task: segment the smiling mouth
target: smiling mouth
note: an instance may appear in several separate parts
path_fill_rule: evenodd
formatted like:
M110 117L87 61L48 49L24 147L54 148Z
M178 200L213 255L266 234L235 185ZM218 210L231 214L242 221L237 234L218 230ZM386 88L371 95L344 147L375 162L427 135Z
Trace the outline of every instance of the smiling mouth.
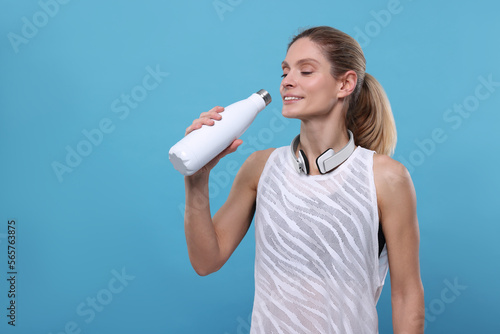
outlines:
M304 99L302 97L298 97L286 96L285 98L284 96L284 101L291 101Z

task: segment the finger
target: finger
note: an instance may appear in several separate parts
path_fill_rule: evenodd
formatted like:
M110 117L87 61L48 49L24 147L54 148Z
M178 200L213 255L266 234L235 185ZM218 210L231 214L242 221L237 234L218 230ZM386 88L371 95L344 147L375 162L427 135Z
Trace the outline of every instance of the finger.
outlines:
M230 151L228 152L230 153L235 152L239 146L243 143L243 140L239 139L237 139L232 142L232 143L226 150Z
M199 118L208 118L220 120L222 117L219 113L225 110L221 107L217 107L210 110L211 111L201 113Z
M194 120L192 124L193 125L188 126L185 131L185 135L186 135L193 131L202 127L202 125L207 125L211 126L215 124L214 120L218 120L222 119L222 117L219 113L225 110L222 106L217 106L213 108L210 111L201 113L199 118Z
M213 111L219 113L223 111L224 111L224 107L218 106L217 106L213 108L209 111Z
M236 151L237 147L241 145L244 142L240 139L237 139L232 142L230 146L229 146L208 163L200 169L201 170L194 174L196 174L208 172L215 167L222 158L228 154L232 153L232 152Z
M215 124L215 122L213 119L207 118L201 118L193 121L192 125L186 128L185 132L185 136L186 135L195 130L199 129L204 125L206 125L211 126Z
M241 139L236 139L225 149L219 154L219 159L227 155L236 151L237 149L243 142Z
M209 119L220 120L222 117L223 116L218 113L214 112L205 112L201 114L200 115L198 119Z

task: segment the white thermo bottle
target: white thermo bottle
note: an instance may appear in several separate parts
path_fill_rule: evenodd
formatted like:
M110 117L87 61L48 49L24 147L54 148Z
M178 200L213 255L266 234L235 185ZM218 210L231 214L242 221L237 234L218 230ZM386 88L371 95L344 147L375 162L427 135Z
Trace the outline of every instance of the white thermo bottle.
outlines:
M246 99L234 103L226 107L224 111L219 114L222 116L221 120L215 120L215 124L212 126L203 125L200 129L194 130L174 145L169 151L169 158L175 169L184 175L188 176L195 173L214 158L245 132L260 111L262 111L271 101L271 96L266 90L260 90Z

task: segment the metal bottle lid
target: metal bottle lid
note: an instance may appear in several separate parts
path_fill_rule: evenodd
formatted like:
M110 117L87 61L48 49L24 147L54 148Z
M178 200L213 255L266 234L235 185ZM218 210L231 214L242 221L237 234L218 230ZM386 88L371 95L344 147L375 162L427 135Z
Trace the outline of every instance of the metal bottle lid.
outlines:
M262 89L256 93L262 97L266 105L267 106L272 100L271 96L270 95L266 90Z

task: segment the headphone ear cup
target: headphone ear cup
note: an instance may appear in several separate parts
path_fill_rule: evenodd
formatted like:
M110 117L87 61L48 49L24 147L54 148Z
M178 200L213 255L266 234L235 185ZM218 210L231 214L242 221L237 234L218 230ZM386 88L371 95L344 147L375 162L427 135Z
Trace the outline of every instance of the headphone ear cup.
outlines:
M309 174L309 163L307 158L303 150L299 150L299 159L301 164L304 168L304 172L305 174Z

